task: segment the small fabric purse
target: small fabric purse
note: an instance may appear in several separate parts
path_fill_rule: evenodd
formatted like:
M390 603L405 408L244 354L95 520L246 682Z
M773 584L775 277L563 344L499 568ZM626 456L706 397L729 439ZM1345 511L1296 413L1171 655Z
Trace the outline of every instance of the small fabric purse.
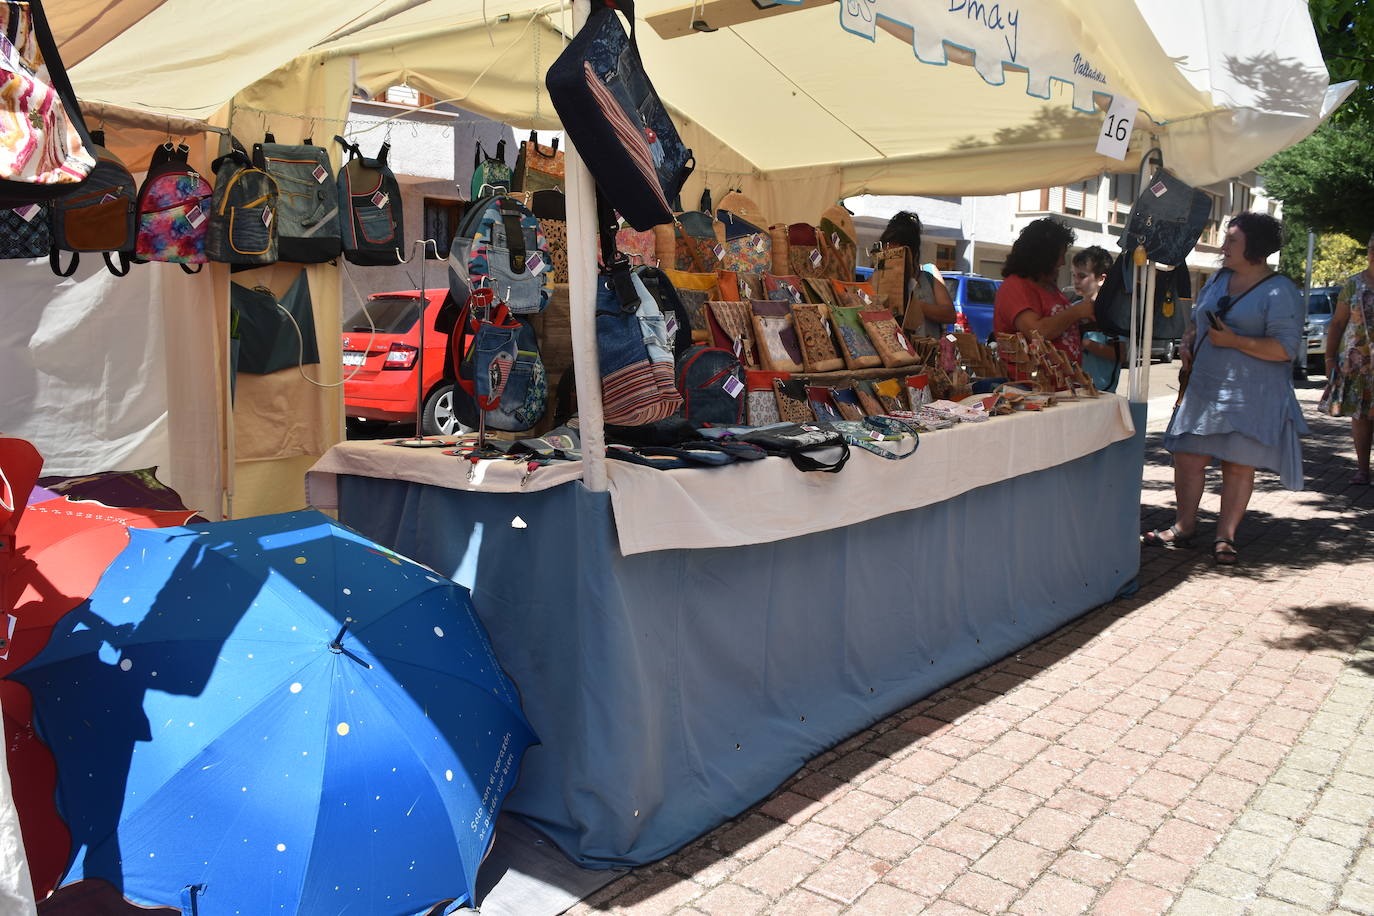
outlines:
M887 309L897 316L903 316L904 326L911 326L907 321L907 291L911 274L910 250L905 245L883 245L872 252L871 257L873 268L871 279L876 306Z
M837 206L830 209L843 213L846 226L841 225L824 214L817 225L817 233L822 241L823 269L826 276L841 280L848 280L854 277L857 260L857 248L854 238L852 221L842 207Z
M916 365L919 359L913 347L899 327L891 312L884 310L860 311L860 318L885 367L890 368L901 368Z
M512 170L505 160L505 140L500 140L494 156L486 156L480 142L475 145L474 156L474 169L471 180L469 200L475 201L482 197L493 194L510 192L512 185Z
M872 416L882 414L886 411L875 394L873 382L866 380L859 380L853 386L857 394L865 416Z
M814 226L804 223L795 223L787 226L788 252L788 272L802 277L819 277L828 276L825 270L826 260L822 238Z
M862 420L865 415L857 393L852 387L844 386L830 387L831 397L842 417L848 420Z
M882 358L869 337L860 317L860 309L856 308L837 307L830 310L830 316L839 344L839 349L847 368L854 369L877 368L883 364Z
M829 387L816 385L810 385L805 388L809 405L817 420L827 422L843 419Z
M830 279L809 277L802 280L810 301L821 303L831 306L846 305L836 293Z
M873 383L874 392L882 407L882 412L889 413L895 410L905 409L903 402L903 385L896 379L885 379Z
M762 273L771 269L771 243L767 232L758 232L729 238L727 229L727 238L723 245L722 267L727 270L748 273Z
M802 278L794 275L778 275L763 273L762 280L765 298L770 300L797 303L805 302L806 300L802 291Z
M837 304L848 307L866 309L873 309L877 300L876 292L870 282L843 281L831 279L830 283L838 300Z
M775 377L773 381L773 388L779 419L784 422L795 423L808 423L817 420L808 400L806 386L800 381L789 378Z
M48 257L51 250L51 232L49 210L46 205L34 203L11 209L0 210L0 259L28 259Z
M822 305L793 303L791 307L795 329L801 345L805 372L826 372L844 369L844 361L836 349L828 318L826 307Z
M803 371L803 356L800 343L794 326L790 306L784 302L754 300L749 304L762 367L771 371L798 373Z
M656 241L652 230L641 231L624 226L615 233L615 244L617 251L626 256L632 266L657 266Z
M559 139L556 135L550 148L539 145L536 131L531 131L529 139L522 141L515 169L515 189L530 192L547 189L563 190L565 178L565 164L564 153L558 149Z
M729 350L737 355L747 369L760 369L749 303L710 301L707 306L707 320L713 346Z
M751 427L764 426L779 422L781 418L773 387L774 379L788 379L788 374L754 370L746 372L745 381L747 393L746 402L746 421Z

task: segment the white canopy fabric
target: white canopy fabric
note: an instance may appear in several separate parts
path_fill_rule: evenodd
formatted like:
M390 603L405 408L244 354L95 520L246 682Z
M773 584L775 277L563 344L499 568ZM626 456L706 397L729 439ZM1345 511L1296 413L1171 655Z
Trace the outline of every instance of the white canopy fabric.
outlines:
M646 65L666 102L717 140L698 152L702 170L728 176L747 163L751 178L830 180L838 197L862 193L984 194L1066 183L1123 166L1093 152L1105 105L1119 93L1142 106L1133 150L1143 149L1156 134L1170 168L1195 185L1238 175L1309 133L1350 88L1332 89L1303 0L1036 0L1016 6L972 0L860 0L806 6L701 34L685 27L693 17L736 19L743 0L718 0L693 10L676 0L642 0L638 35ZM119 105L201 117L210 116L248 85L297 58L318 63L341 56L356 60L359 82L373 90L403 82L515 125L558 126L540 82L569 28L566 5L525 0L341 0L322 6L285 0L244 0L208 7L194 0L73 1L53 18L82 58L69 66L79 95ZM185 42L188 18L213 42ZM325 102L303 98L303 113Z

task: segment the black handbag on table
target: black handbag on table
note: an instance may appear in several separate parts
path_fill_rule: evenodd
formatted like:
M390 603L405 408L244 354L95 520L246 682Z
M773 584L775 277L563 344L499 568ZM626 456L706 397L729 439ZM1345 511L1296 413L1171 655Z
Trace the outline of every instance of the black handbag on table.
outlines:
M691 149L687 149L644 69L636 44L633 0L610 0L595 5L587 21L549 68L546 85L565 130L609 203L636 230L644 231L672 221L671 203L678 195L694 165ZM615 13L618 8L631 23L628 36Z

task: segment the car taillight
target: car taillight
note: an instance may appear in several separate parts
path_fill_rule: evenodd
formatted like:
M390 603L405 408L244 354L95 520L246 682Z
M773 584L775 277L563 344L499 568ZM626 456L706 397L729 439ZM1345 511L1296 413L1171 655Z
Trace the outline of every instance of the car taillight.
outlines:
M418 348L400 343L392 343L385 357L383 369L409 370L414 366L418 353Z
M968 333L972 331L966 315L961 308L956 317L955 325L961 332Z

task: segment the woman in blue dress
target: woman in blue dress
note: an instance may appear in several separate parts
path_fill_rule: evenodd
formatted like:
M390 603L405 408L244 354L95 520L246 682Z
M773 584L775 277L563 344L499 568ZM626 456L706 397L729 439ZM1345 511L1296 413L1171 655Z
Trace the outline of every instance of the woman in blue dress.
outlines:
M1177 517L1171 528L1145 533L1141 542L1147 546L1188 547L1196 533L1198 507L1204 490L1206 468L1216 460L1222 467L1221 505L1212 556L1221 565L1237 563L1236 535L1253 490L1256 467L1278 472L1281 485L1290 490L1303 489L1300 435L1308 431L1292 388L1291 364L1300 347L1304 315L1301 295L1292 282L1270 271L1265 259L1281 246L1281 223L1266 214L1246 212L1231 219L1222 247L1222 268L1202 289L1193 310L1193 325L1182 340L1182 366L1189 374L1188 384L1166 430L1163 444L1173 455Z

